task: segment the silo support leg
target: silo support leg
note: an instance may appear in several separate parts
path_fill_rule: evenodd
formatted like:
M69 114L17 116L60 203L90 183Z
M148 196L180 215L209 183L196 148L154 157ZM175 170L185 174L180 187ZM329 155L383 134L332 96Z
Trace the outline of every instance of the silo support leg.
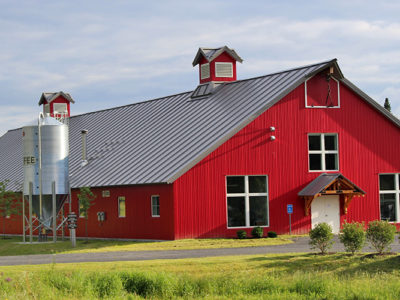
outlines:
M33 187L33 183L31 182L29 182L29 233L30 237L29 238L31 244L33 241L33 233L32 226L33 228L32 219L32 201Z
M25 218L25 206L24 193L22 193L22 207L23 223L23 243L27 242L26 241L26 236L25 227L26 223Z
M52 206L53 224L53 242L56 242L57 238L57 223L56 206L56 190L55 183L53 180L52 185Z

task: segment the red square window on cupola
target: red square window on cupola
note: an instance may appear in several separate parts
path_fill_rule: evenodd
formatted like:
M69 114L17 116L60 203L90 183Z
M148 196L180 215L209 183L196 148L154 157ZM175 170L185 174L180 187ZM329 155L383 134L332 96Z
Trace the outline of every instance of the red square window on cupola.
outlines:
M329 71L316 74L305 82L305 88L306 108L340 108L340 90L339 81L333 77Z

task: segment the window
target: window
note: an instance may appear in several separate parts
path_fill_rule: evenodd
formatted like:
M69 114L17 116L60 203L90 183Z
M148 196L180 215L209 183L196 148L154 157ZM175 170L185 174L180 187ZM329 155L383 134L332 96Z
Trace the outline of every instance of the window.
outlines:
M309 134L308 137L309 163L309 171L339 171L338 160L338 141L337 134Z
M118 217L121 218L125 218L126 216L126 208L125 197L118 197Z
M110 197L110 191L108 190L103 190L102 192L102 196L103 198L107 198Z
M399 204L400 184L399 182L400 178L400 174L380 174L379 177L380 210L381 220L384 220L392 222L399 222Z
M210 68L209 63L205 63L207 64L202 64L200 69L201 73L201 79L205 79L210 77Z
M79 209L78 207L79 212L79 216L80 218L84 218L85 216L85 212L83 210L83 206L79 201Z
M232 78L233 76L233 67L232 63L223 63L217 62L215 63L216 73L216 77L227 77Z
M307 79L305 83L305 108L340 108L340 86L339 82L333 77L327 77L326 72L322 72L317 74L311 78Z
M153 196L151 196L151 205L152 217L160 217L160 207L159 198L161 198L157 195Z
M49 104L45 104L44 107L44 111L46 115L50 114L50 105Z
M69 111L67 109L67 104L63 103L55 103L54 102L53 107L54 114L65 114Z
M259 176L226 176L227 202L227 222L229 228L240 227L269 226L268 199L268 195L267 176L263 175Z

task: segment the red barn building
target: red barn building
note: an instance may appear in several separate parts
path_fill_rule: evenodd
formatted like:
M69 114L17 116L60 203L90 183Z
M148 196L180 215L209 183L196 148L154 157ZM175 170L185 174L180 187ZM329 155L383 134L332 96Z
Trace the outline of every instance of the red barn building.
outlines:
M148 239L168 239L226 237L235 237L238 230L243 229L249 233L254 226L265 227L264 231L289 232L288 204L293 204L292 233L307 233L317 222L329 222L337 233L344 221L366 221L382 219L399 224L400 168L400 121L344 77L335 59L328 61L245 80L236 80L236 62L242 60L235 51L226 47L216 49L200 48L193 62L194 66L199 65L200 85L193 91L120 107L69 117L70 153L70 179L73 211L78 211L77 193L80 187L90 186L97 197L89 212L89 237ZM23 181L21 128L9 131L0 138L0 180L9 179L14 190ZM22 224L16 219L10 228L10 233L22 233ZM78 221L78 235L84 235L83 221ZM82 163L82 148L87 149L86 163ZM104 212L105 221L98 221L98 212ZM42 97L40 104L52 103ZM73 100L66 96L68 108ZM80 138L83 130L87 139ZM88 144L82 147L82 139Z

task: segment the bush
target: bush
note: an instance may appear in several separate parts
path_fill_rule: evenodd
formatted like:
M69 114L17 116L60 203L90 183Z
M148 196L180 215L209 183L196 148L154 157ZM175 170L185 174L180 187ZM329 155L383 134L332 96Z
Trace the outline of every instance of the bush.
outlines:
M386 221L380 221L376 220L370 222L367 229L366 236L368 240L378 253L382 254L385 249L390 250L389 246L394 240L396 231L396 227Z
M318 249L320 250L322 254L326 254L326 251L331 247L333 243L332 239L333 237L332 228L329 224L325 223L320 223L316 225L314 229L310 230L309 234L310 238L310 240L309 244L310 244L312 249Z
M276 238L278 236L276 232L272 231L269 231L267 234L268 237L271 238Z
M258 226L253 228L251 233L253 238L262 238L263 236L263 228L262 228Z
M340 241L344 244L345 250L352 253L353 256L356 251L357 251L361 250L365 243L365 238L366 236L364 228L364 223L359 223L356 222L352 223L344 223L341 231L341 235L339 237Z
M238 230L236 233L238 238L241 239L245 239L247 236L247 234L245 230Z

